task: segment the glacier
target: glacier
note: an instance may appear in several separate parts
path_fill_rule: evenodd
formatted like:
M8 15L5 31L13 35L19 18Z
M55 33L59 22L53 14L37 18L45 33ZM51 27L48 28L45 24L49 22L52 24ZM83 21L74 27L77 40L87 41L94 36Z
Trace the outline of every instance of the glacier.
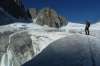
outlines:
M66 37L69 35L82 35L82 37L85 33L84 34L84 29L85 25L83 24L73 23L69 22L68 25L62 27L58 29L56 28L48 27L47 25L41 26L35 23L34 24L32 23L19 23L17 22L12 24L1 26L0 27L0 33L2 37L2 38L0 39L5 41L3 42L0 41L3 44L6 40L7 42L8 43L4 44L5 50L4 52L4 50L0 52L0 66L20 66L25 63L32 59L33 58L37 57L37 55L38 55L52 43L59 39ZM94 38L98 40L100 39L100 34L99 36L100 31L99 26L99 22L95 24L93 24L91 25L90 30L90 35L91 39ZM5 34L3 33L7 34L8 37L7 38L2 35L3 34ZM35 21L37 20L32 20ZM6 33L8 33L9 31L9 34ZM70 38L69 36L68 38Z
M100 66L100 46L99 42L100 43L99 39L96 38L92 36L82 35L76 34L72 34L74 35L68 35L65 37L53 42L54 43L49 44L48 47L45 48L41 53L31 60L22 65L23 66Z
M42 32L41 30L44 28L42 26L42 29L36 25L35 24L35 28L28 29L26 30L20 29L20 28L22 24L22 28L24 24L25 26L24 22L23 25L21 22L20 24L18 23L15 24L15 22L12 26L12 24L4 26L0 26L4 29L1 29L1 31L4 35L4 32L8 33L8 31L12 31L11 35L10 33L8 39L9 39L7 44L9 44L7 45L9 46L5 45L10 48L10 50L8 49L4 52L3 53L1 57L1 60L0 65L3 66L1 65L6 66L11 66L15 65L13 66L17 65L20 66L20 65L25 63L26 62L30 60L37 55L47 46L54 41L60 38L65 36L65 34L63 34L59 32L60 33L53 32L54 33L50 32L47 32L47 28L45 31L45 28ZM15 25L18 25L17 28ZM6 30L6 27L9 29ZM11 28L8 28L9 26ZM5 39L6 38L2 39L5 40ZM51 30L50 27L49 29ZM55 35L53 34L55 33Z

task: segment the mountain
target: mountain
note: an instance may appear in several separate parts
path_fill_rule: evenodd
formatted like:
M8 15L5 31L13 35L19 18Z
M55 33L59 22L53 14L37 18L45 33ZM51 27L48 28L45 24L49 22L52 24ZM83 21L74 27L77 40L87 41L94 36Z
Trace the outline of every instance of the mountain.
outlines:
M8 13L2 8L0 8L0 25L1 25L5 24L10 23L16 20L16 18L15 18Z
M27 22L31 21L30 13L29 13L28 9L25 9L23 5L21 0L0 0L0 25L10 24L11 23L18 22L22 21L20 22Z
M29 8L29 12L33 20L34 19L36 18L38 14L38 10L35 8Z
M17 18L27 18L26 14L27 16L27 14L25 10L24 5L23 5L21 0L1 0L0 2L0 6L11 15Z
M95 24L91 24L90 29L90 35L85 35L84 29L85 25L83 24L74 23L68 22L66 18L60 15L56 12L56 10L49 8L45 8L38 10L35 8L30 8L29 10L23 7L22 0L1 0L0 3L0 44L0 66L25 66L29 65L30 66L30 63L35 66L39 65L48 66L48 64L51 66L60 66L58 65L63 66L69 65L72 66L92 66L92 64L94 64L93 66L98 66L100 65L99 63L100 57L99 59L100 52L99 54L100 48L99 42L100 40L100 28L99 30L100 25L99 22ZM33 19L33 23L28 23L31 22L32 22ZM23 22L25 23L22 23ZM63 59L65 60L62 60ZM69 63L66 63L67 62Z
M20 22L32 22L32 20L36 19L36 21L35 22L40 25L47 25L51 27L57 27L58 28L67 24L68 23L66 18L58 14L54 9L48 8L44 8L39 10L35 8L28 8L30 9L25 8L22 2L22 0L1 0L0 3L0 14L1 18L0 16L1 21L0 19L0 25L3 25L11 23Z
M68 22L66 18L60 15L56 12L57 11L51 8L43 8L39 10L40 9L33 8L31 8L29 9L32 19L35 19L36 17L36 23L40 25L48 25L50 27L54 27L58 28L62 26L67 25ZM34 21L33 20L33 22L34 22Z
M57 13L54 9L48 8L44 8L42 9L41 9L37 16L37 19L36 23L40 25L47 25L51 27L57 27L58 28L67 24L67 22L66 18L59 15Z

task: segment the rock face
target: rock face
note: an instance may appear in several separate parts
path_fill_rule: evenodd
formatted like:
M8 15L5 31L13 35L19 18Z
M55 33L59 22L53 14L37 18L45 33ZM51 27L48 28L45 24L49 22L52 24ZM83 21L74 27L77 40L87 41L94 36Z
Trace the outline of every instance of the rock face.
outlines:
M99 40L95 38L90 36L80 35L70 35L66 37L58 40L52 43L37 56L32 60L21 66L100 66L100 42Z
M30 17L31 19L28 9L27 10L25 9L23 3L22 5L22 0L0 0L0 25L9 24L10 23L22 21L21 22L25 21L24 22L26 21L24 20L29 20ZM5 13L6 13L6 14L5 15Z
M58 16L58 18L60 21L60 26L64 26L68 23L66 18L62 16Z
M67 24L67 20L63 17L59 16L55 10L48 8L43 8L43 10L42 8L38 14L36 23L42 25L47 25L51 27L57 27L58 28Z
M0 6L6 11L13 16L17 18L23 18L25 15L25 9L21 1L21 0L16 1L18 0L14 1L16 0L1 0L0 2Z
M37 17L38 12L36 8L29 8L29 12L32 18L33 19Z
M9 14L5 11L4 10L3 8L0 8L0 25L1 25L13 22L17 19L15 18Z

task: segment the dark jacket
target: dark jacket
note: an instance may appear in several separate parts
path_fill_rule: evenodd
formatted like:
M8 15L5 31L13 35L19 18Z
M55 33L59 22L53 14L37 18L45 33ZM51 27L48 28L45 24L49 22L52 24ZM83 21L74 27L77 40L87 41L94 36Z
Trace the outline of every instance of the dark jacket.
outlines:
M85 30L88 30L90 26L90 22L86 22L86 25Z

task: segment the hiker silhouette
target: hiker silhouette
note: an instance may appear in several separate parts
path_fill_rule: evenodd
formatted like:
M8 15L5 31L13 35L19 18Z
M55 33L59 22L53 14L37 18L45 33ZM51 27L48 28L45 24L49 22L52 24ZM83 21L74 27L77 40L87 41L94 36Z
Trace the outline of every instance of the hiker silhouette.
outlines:
M88 21L86 21L85 32L86 35L90 35L89 26L90 28L90 22Z

